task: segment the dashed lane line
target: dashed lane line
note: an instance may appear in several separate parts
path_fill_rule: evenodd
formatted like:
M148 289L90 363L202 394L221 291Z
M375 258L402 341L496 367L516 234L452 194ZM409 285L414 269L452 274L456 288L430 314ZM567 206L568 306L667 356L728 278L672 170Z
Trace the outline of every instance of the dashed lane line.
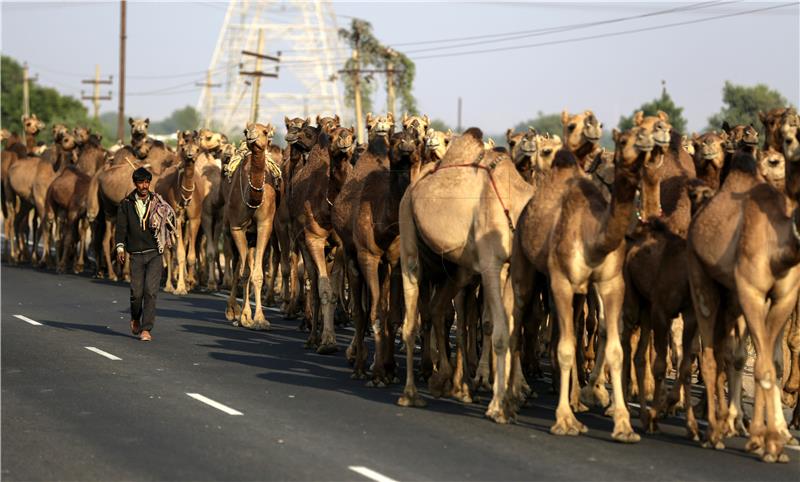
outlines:
M360 466L349 466L348 468L353 471L365 477L378 482L396 482L395 480L381 474L377 472L366 467Z
M118 361L122 359L110 353L109 353L94 347L87 346L83 348L85 348L88 350L98 354L111 360Z
M215 408L230 415L238 415L240 416L244 414L236 410L225 405L208 398L198 393L185 393L190 397Z
M32 325L37 326L42 326L42 323L36 321L23 315L15 314L14 317L26 322Z

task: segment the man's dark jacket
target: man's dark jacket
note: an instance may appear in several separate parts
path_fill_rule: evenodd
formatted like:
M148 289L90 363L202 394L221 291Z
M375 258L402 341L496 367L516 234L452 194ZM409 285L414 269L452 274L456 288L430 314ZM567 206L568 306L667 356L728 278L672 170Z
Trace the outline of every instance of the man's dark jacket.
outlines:
M135 202L137 194L135 190L121 201L118 210L116 223L115 244L117 246L123 244L126 251L132 253L137 253L158 249L157 243L155 235L146 222L147 229L142 229L141 223L135 208ZM149 192L145 217L149 217L150 209L153 199L153 194Z

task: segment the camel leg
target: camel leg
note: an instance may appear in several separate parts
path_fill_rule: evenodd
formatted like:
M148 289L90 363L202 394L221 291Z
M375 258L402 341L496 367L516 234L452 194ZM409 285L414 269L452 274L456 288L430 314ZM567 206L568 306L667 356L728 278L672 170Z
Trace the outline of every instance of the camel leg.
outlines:
M259 223L257 230L257 237L254 258L251 267L250 278L255 299L254 317L251 326L244 325L244 318L243 325L248 328L259 330L266 330L270 329L270 325L263 313L262 300L262 287L264 279L263 270L263 259L271 233L272 225L272 216L268 216L266 219Z
M481 328L480 319L480 310L478 304L474 286L470 286L467 291L465 298L465 312L467 331L467 364L468 368L467 372L468 376L473 376L477 370L479 360L478 349L478 332Z
M176 215L176 231L177 237L175 245L177 261L177 281L174 293L176 295L184 295L188 294L186 278L187 261L186 256L186 248L184 236L184 228L188 223L184 222L184 215Z
M510 334L514 328L514 321L511 311L513 307L513 291L509 274L509 265L507 263L496 267L484 267L481 271L482 288L485 292L485 301L489 307L493 324L492 338L492 351L496 361L496 366L493 387L493 396L485 415L498 423L508 423L514 416L514 412L507 395L507 391L512 368L510 346Z
M369 302L368 321L374 337L375 353L372 377L372 385L381 387L385 387L387 383L384 367L382 362L384 355L384 325L387 321L379 316L379 303L381 299L381 289L379 275L379 270L380 258L362 250L357 255L358 262L367 288L367 298Z
M80 218L78 222L78 235L79 239L77 257L74 267L74 274L80 274L83 272L85 264L85 253L88 247L90 237L89 232L88 224L85 218Z
M683 324L682 343L684 350L680 363L677 381L683 391L685 400L687 436L696 442L700 442L700 434L698 424L693 410L692 395L691 389L692 381L692 364L693 352L692 348L697 331L698 325L694 312L685 312L683 318Z
M607 390L605 386L606 380L605 374L606 370L605 353L605 349L607 341L606 319L601 300L595 289L589 290L590 296L595 297L595 301L591 303L592 309L595 313L596 324L593 337L597 338L597 349L590 374L586 385L580 389L579 405L577 407L573 403L573 410L577 412L582 411L587 411L589 406L609 407L606 414L610 416L613 412L613 406L610 406L610 398ZM573 382L573 392L576 386ZM625 393L623 390L623 397Z
M107 216L106 215L105 224L105 228L103 240L103 253L107 267L108 265L109 280L114 281L118 281L119 279L111 257L111 244L113 240L114 228L114 221Z
M249 309L249 301L245 298L241 307L238 304L236 297L240 281L244 277L247 260L247 242L245 232L240 229L230 229L231 245L231 249L237 251L238 257L238 262L232 273L230 292L227 302L226 311L226 319L232 322L233 326L239 326L240 319L243 315L244 308ZM232 263L235 256L231 256Z
M463 271L459 271L455 280L451 279L437 288L432 301L432 322L433 328L432 332L435 336L435 342L431 344L436 350L437 357L436 368L428 381L430 393L435 397L450 396L452 392L453 369L451 365L448 352L449 344L447 321L452 300L457 294L461 285L460 281L465 277Z
M747 359L746 344L747 337L746 324L743 317L739 316L734 327L735 331L732 332L730 342L733 345L731 350L730 357L726 364L726 370L729 388L729 398L730 398L725 431L725 436L731 437L740 435L745 436L749 435L745 427L744 420L744 414L742 406L742 398L743 370Z
M335 294L328 275L327 264L324 251L326 239L307 232L305 237L308 250L311 257L311 261L316 269L319 306L319 312L321 312L323 324L321 340L316 353L323 354L330 354L334 353L338 350L336 342L333 317L336 304Z
M402 287L402 278L398 255L393 257L394 261L390 261L390 267L391 269L389 283L389 295L387 302L389 305L387 311L388 331L386 338L386 344L387 348L386 352L385 369L390 383L395 384L400 382L397 371L397 363L395 357L395 342L398 330L402 325L404 314L404 306L401 301L403 296ZM399 243L397 243L396 251L399 251Z
M193 290L198 284L198 280L196 268L197 260L197 252L196 250L197 238L201 223L201 218L188 218L186 225L186 245L188 246L188 250L186 254L186 286L187 290Z
M319 344L319 325L321 316L318 283L319 285L319 277L316 265L311 256L307 243L302 243L301 250L304 270L311 288L305 292L306 308L307 314L311 324L309 336L307 340L304 344L304 348L316 348Z
M407 231L402 229L400 237L400 257L405 309L405 317L402 329L402 335L406 353L406 381L403 394L397 401L398 405L409 407L424 407L427 403L419 396L415 383L413 368L414 360L414 350L416 338L419 327L420 316L418 306L422 269L416 244L416 232L408 203L401 202L400 211L401 226L407 226ZM361 302L357 298L356 303Z
M652 405L649 411L648 417L650 424L647 431L658 432L657 417L666 407L665 381L667 364L667 353L669 342L669 333L672 321L662 301L657 299L652 306L652 312L651 317L653 328L653 346L655 347L656 355L655 361L652 365L652 371L655 384L653 394Z
M166 268L166 280L165 284L164 291L168 293L174 293L175 289L173 282L174 275L173 262L175 246L171 248L164 249L163 258L163 262Z
M679 372L683 357L683 351L682 334L684 330L684 320L687 314L686 310L677 317L673 319L670 328L670 358L669 358L676 377L676 383L674 384L667 397L667 413L674 414L678 410L684 408L683 389L680 380Z
M452 390L451 395L456 399L465 403L472 403L469 388L465 382L465 374L468 373L467 360L467 328L466 299L472 291L469 288L464 290L460 290L454 301L456 312L456 327L457 331L456 338L456 355L455 368L451 382Z
M492 391L492 371L493 367L492 346L492 341L493 325L489 310L488 304L483 303L480 321L482 332L482 346L480 358L475 376L473 380L473 386L475 390Z
M346 358L353 363L353 372L351 376L352 379L364 379L367 377L366 368L366 362L368 358L368 350L364 340L366 329L366 319L362 302L362 294L363 284L360 277L359 269L354 260L351 259L347 261L350 293L354 300L352 313L355 331L354 337L346 354Z
M621 322L621 313L625 287L623 278L621 274L613 278L596 283L597 290L604 315L606 332L605 361L610 369L613 393L613 407L614 429L611 436L616 440L627 443L633 443L640 441L640 436L634 432L631 426L629 413L624 399L621 376L622 364L622 348L619 334Z

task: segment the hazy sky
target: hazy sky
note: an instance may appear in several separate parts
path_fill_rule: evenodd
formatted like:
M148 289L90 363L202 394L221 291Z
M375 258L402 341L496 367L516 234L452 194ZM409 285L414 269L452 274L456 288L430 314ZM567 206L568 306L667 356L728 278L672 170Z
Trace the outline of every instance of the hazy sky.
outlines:
M407 53L417 64L415 92L420 110L455 127L458 96L463 98L463 125L478 125L489 133L498 133L541 112L547 113L592 108L609 128L642 103L659 96L663 79L677 104L684 107L690 130L704 129L707 118L721 108L721 90L725 80L747 85L765 82L797 106L800 92L800 2L515 2L333 2L340 26L346 26L354 15L372 23L376 36L385 44ZM196 105L201 90L192 83L202 80L216 43L227 6L226 2L128 2L127 114L160 119L181 106ZM43 3L2 1L2 53L28 63L40 82L76 96L91 89L79 81L93 76L95 64L100 64L102 75L113 74L116 80L119 45L119 2L75 2ZM615 19L622 20L595 26L534 35L522 34L499 43L486 36ZM479 36L484 38L459 42L475 44L444 50L449 44L434 41ZM116 110L116 82L113 101L103 103L102 111ZM648 14L681 7L685 10L641 17ZM150 92L174 87L172 94L160 95ZM750 13L745 12L781 5L787 6ZM377 96L376 106L384 106L382 96Z

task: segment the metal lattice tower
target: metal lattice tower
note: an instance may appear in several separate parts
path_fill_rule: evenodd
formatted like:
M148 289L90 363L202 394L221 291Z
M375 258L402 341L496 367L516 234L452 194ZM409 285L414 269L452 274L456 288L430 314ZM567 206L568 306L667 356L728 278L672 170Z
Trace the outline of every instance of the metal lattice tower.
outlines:
M252 1L248 0L232 0L228 7L220 34L209 66L210 82L221 83L221 88L203 90L197 105L198 111L208 118L213 129L229 134L239 134L248 121L253 92L252 77L240 76L239 71L254 71L255 61L252 56L243 56L242 51L258 52L258 34L260 29L263 37L263 53L274 56L280 51L280 63L262 62L261 71L279 72L279 78L261 78L258 123L271 122L280 133L284 117L302 117L336 113L346 118L341 85L336 73L349 55L345 45L338 39L336 19L331 4L320 0L297 2L282 0Z

